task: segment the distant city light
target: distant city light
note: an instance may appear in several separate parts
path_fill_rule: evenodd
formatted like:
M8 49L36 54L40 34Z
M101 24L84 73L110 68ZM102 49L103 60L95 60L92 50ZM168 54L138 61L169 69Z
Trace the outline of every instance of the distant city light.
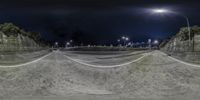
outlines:
M148 39L148 43L150 44L151 43L151 39Z
M55 42L55 45L58 45L58 42Z
M130 39L127 37L124 39L127 41Z
M127 46L127 41L129 41L129 37L123 36L121 38L123 42L123 45L126 46ZM119 42L120 42L120 39L116 40Z
M65 43L68 45L70 45L70 42Z
M145 44L145 42L141 42L141 44Z
M128 45L131 45L131 42L129 42Z

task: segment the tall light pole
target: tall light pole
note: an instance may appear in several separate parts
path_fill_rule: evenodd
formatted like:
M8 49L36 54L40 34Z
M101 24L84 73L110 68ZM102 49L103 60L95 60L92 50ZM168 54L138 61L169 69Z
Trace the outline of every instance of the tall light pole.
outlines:
M183 16L186 18L187 24L189 35L189 47L191 44L191 33L189 20L187 16Z
M128 40L129 42L129 38L127 37L125 38L126 44L127 42ZM127 48L127 44L126 45Z
M121 37L123 41L123 45L125 46L125 41L126 37L124 36Z
M124 43L124 47L126 45L126 41L129 41L129 38L124 36L122 36L121 39L122 39Z
M191 32L190 27L189 18L187 16L177 13L174 12L166 9L153 9L152 11L155 13L173 13L181 16L185 18L186 19L188 32L189 38L189 46L191 46Z
M149 50L150 49L151 51L151 39L148 39Z

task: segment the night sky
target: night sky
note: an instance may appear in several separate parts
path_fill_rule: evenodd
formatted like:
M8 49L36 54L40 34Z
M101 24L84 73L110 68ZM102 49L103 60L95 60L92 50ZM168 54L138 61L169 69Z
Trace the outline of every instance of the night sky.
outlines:
M187 16L189 19L191 25L200 25L200 5L199 7L200 1L198 2L187 0L149 0L88 0L4 0L6 1L0 0L0 23L11 22L29 31L37 32L41 33L43 38L52 42L57 41L63 42L72 39L76 42L82 42L86 44L92 43L93 44L102 44L107 43L107 44L115 42L119 38L124 35L130 37L131 41L137 42L146 42L148 38L163 40L172 36L178 32L180 27L186 26L186 22L184 18L178 15L174 14L165 14L161 15L157 14L153 14L147 9L158 8L164 8L169 9Z

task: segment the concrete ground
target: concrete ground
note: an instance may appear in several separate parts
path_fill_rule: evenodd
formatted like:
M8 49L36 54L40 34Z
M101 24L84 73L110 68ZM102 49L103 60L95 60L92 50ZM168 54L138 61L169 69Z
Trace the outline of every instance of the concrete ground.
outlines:
M8 68L0 68L0 94L1 100L199 100L200 94L200 68L181 63L177 61L172 59L163 53L159 51L145 52L126 52L115 54L111 53L101 54L89 54L84 52L78 53L74 52L56 51L42 59L30 64L16 67ZM123 66L113 67L99 67L100 66L107 66L117 65L120 64ZM96 68L95 65L99 65ZM131 62L133 63L126 63Z
M18 52L4 53L5 54L0 53L0 65L10 65L21 64L25 63L29 61L31 61L35 59L40 58L40 57L45 55L46 54L50 52L50 50L42 50L38 51L33 51L29 52L27 51L24 53L20 52L19 54Z

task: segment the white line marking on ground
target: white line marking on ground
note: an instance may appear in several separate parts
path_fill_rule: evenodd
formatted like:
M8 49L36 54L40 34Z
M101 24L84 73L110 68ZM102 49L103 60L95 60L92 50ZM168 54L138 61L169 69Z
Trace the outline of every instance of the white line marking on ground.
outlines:
M98 62L98 61L101 61L98 59L98 60L92 60L92 61L90 61L88 60L88 61L85 60L75 59L76 60L80 62L87 62L87 63L90 63L90 62ZM74 58L73 58L74 59Z
M3 68L10 67L18 67L27 65L38 62L39 61L52 54L53 53L51 53L44 55L44 56L32 61L21 64L15 65L0 65L0 69L2 66Z
M116 65L108 65L110 66L102 65L96 65L90 64L83 62L79 61L81 60L74 59L68 56L64 55L65 57L71 60L80 64L81 64L93 67L107 68L109 68L116 67L128 65L132 63L136 62L142 59L147 56L147 53L143 54L143 56L138 58L138 59L125 63Z
M200 68L200 65L190 63L182 61L173 57L169 56L168 57L175 61L189 66L198 67ZM162 54L167 56L167 54L163 52L159 51L162 53L164 53Z
M200 65L189 63L182 61L170 56L167 56L170 58L178 62L189 66L198 67L200 68Z

